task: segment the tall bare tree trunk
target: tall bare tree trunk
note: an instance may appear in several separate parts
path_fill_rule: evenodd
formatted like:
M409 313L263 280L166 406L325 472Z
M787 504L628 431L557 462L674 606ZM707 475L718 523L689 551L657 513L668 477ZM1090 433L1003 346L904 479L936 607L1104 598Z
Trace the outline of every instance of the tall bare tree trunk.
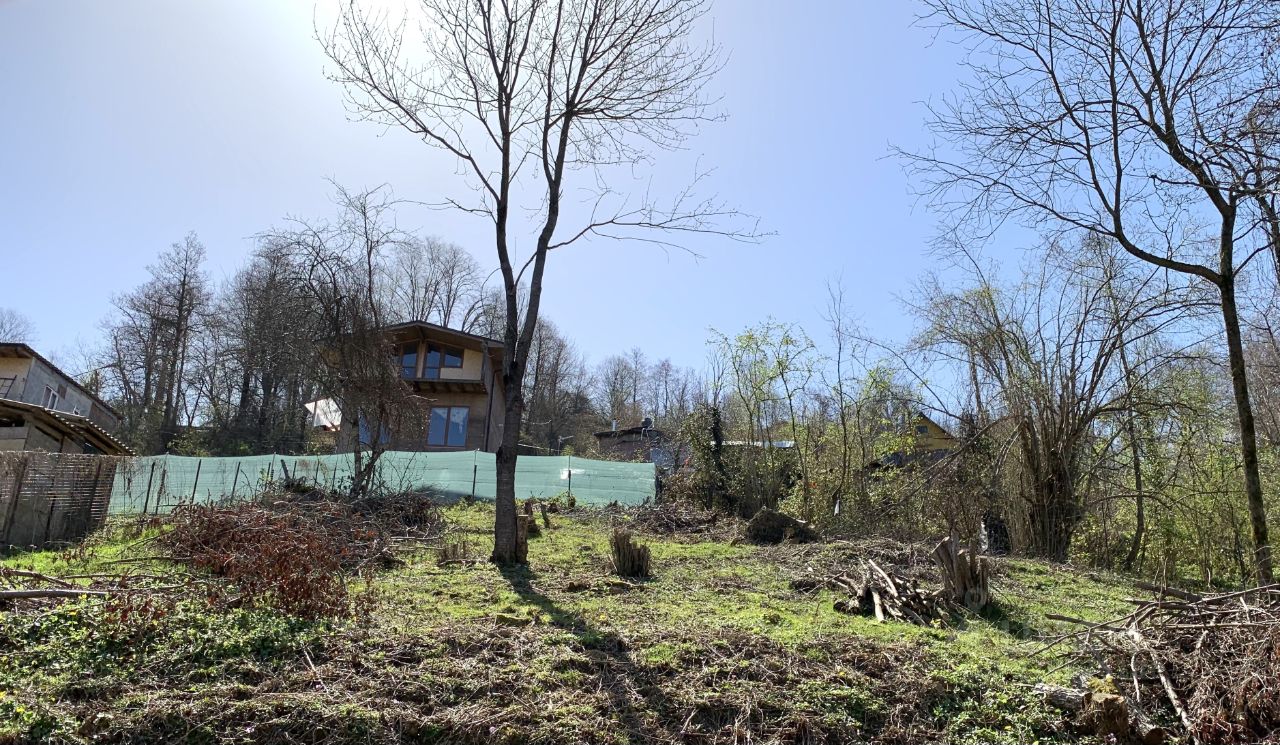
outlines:
M522 391L506 389L501 443L496 455L496 479L494 548L491 560L495 563L505 565L517 562L517 510L515 500L515 485L520 427L524 409Z
M1254 563L1259 583L1271 583L1273 575L1272 559L1263 493L1259 469L1256 432L1246 373L1245 359L1235 294L1234 275L1225 274L1219 287L1221 298L1221 308L1226 332L1230 373L1240 429L1240 443L1244 472L1247 503L1255 549Z

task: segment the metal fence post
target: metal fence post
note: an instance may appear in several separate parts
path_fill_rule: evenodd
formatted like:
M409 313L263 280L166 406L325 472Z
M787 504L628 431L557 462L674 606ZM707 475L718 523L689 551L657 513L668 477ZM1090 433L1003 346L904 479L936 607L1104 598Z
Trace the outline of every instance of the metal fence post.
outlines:
M166 490L167 478L167 460L160 474L160 479L156 494L156 500L154 508L154 514L158 515L161 507L161 498L164 494Z
M202 463L202 459L197 461L197 467L193 482L193 487L190 500L191 504L194 505Z
M142 513L143 515L147 514L150 504L151 489L157 463L152 461L147 484Z
M238 484L238 478L240 474L241 464L239 460L237 460L236 469L233 479L233 483L230 496L232 501L234 501L236 488Z

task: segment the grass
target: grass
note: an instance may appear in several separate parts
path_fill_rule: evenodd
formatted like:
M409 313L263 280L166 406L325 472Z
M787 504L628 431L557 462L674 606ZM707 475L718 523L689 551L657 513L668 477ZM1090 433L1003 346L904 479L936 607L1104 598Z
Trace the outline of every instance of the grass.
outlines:
M1075 671L1050 655L1033 655L1046 637L1066 629L1046 616L1057 613L1098 620L1121 614L1130 590L1122 579L1021 560L1002 561L995 581L996 609L951 628L923 628L838 613L832 592L804 593L791 589L792 579L858 567L859 548L846 545L757 547L718 540L639 534L652 551L656 577L627 583L608 573L609 516L555 516L552 529L531 540L529 567L504 570L482 561L441 568L430 551L415 555L359 593L360 612L350 621L303 622L266 610L209 606L195 597L156 607L118 607L89 600L0 611L0 742L602 742L896 742L1015 743L1075 741L1061 714L1040 704L1031 689L1039 681L1066 682ZM114 533L69 552L37 552L5 558L0 565L60 575L122 570L114 561L146 553L143 536ZM475 558L488 557L492 508L458 505L445 511L455 533L465 536ZM133 571L163 571L163 561L124 564Z

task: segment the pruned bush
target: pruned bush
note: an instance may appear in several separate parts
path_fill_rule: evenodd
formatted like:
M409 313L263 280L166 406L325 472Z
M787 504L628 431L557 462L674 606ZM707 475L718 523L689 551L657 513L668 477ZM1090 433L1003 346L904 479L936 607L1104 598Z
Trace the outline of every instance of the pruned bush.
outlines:
M799 543L813 542L818 539L817 533L807 524L792 517L768 508L761 508L747 524L746 533L749 540L762 544L776 544L788 541Z
M443 521L433 501L419 494L388 494L351 503L326 500L321 492L274 492L262 502L222 506L192 505L177 510L171 517L172 528L159 538L176 558L228 580L238 595L227 600L236 604L268 606L302 618L344 616L352 612L347 579L372 572L375 567L400 564L393 551L393 539L408 537L437 537L443 533Z

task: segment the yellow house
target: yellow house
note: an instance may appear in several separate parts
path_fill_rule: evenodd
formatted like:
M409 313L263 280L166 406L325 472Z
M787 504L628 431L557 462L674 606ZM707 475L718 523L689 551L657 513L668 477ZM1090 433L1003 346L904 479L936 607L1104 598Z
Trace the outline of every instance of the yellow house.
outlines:
M922 412L918 412L908 423L906 434L912 435L912 444L909 451L897 451L867 463L864 467L864 471L873 472L889 468L900 468L923 459L932 461L938 459L959 447L959 441L942 426Z
M940 425L922 412L918 412L912 423L913 431L915 438L914 450L918 452L947 451L954 450L959 444L956 438Z

